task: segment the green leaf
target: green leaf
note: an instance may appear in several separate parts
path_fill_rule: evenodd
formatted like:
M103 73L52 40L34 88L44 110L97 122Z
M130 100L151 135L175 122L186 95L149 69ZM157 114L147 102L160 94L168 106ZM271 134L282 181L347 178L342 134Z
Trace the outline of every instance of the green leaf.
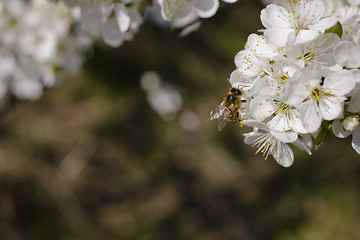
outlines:
M318 146L325 140L329 133L325 128L321 127L321 129L315 140L315 146Z
M341 23L339 22L337 22L334 26L326 30L325 33L333 33L337 34L341 39L343 33L343 29Z
M330 133L332 133L332 122L328 121L323 121L321 125L321 129L317 136L315 140L315 146L319 146L326 138L329 134Z

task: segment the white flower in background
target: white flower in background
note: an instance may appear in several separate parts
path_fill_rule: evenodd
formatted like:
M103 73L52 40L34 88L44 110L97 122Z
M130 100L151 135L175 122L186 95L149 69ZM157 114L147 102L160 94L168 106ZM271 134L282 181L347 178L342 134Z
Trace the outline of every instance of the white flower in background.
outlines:
M201 18L208 18L213 16L217 11L219 7L219 0L154 0L151 5L146 7L144 16L145 20L149 20L159 26L166 28L181 29L180 36L185 36L194 31L198 30L201 25ZM238 0L223 0L224 2L229 3L234 3Z
M71 7L76 7L80 8L81 12L79 21L82 28L96 38L101 37L107 45L114 47L118 47L124 43L122 42L131 40L139 28L143 21L144 15L149 19L161 25L167 25L158 17L161 16L163 20L173 23L172 26L176 28L187 28L180 34L183 36L199 28L200 24L197 20L200 18L208 18L213 16L217 11L219 7L219 0L128 0L61 0ZM224 2L231 3L237 2L235 0L224 0Z
M174 19L180 18L184 18L193 13L194 13L200 18L209 18L215 15L219 7L219 0L157 0L161 7L161 14L165 20L170 21ZM223 0L224 2L229 3L234 3L238 0Z
M222 0L223 2L230 3L234 3L238 1L239 0Z
M180 18L172 18L171 21L164 19L161 9L161 6L160 6L158 1L154 1L153 4L147 7L146 8L144 15L144 22L148 21L153 23L161 28L182 29L179 35L181 36L185 36L192 32L193 32L199 29L201 25L201 22L199 18L193 10L191 13L184 17Z
M141 86L147 94L147 99L150 105L154 110L157 113L166 121L171 120L175 117L179 110L181 109L183 100L181 95L177 89L173 85L167 84L163 84L159 76L156 72L148 71L143 74L141 78Z
M191 11L192 11L192 7L190 4L189 0L158 0L159 3L161 7L161 13L164 19L169 21L173 18L183 18L189 15L190 15Z
M113 47L119 47L124 41L132 39L133 35L138 29L142 22L142 17L139 11L139 7L143 0L125 0L121 1L111 0L64 0L65 3L72 7L76 6L80 8L81 12L79 21L82 28L88 32L94 37L101 37L104 41L104 42Z
M55 84L59 70L62 72L77 69L81 64L82 59L81 54L84 48L89 44L89 40L79 35L73 35L71 27L74 20L72 16L72 12L64 5L60 3L56 4L43 0L23 1L25 0L5 0L1 2L0 15L0 63L2 63L2 69L0 72L0 98L9 90L17 97L24 99L36 99L40 97L43 90L43 86L51 87ZM69 39L71 39L71 44L69 45Z

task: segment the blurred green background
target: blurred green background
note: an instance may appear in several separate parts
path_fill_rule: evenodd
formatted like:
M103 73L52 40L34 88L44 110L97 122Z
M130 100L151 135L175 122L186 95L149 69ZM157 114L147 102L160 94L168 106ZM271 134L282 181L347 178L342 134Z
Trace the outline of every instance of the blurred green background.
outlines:
M66 77L58 87L48 90L39 101L19 101L1 118L0 131L0 240L83 240L101 239L152 240L235 240L272 239L276 240L319 239L360 239L360 164L359 157L351 147L349 139L342 140L331 137L311 156L295 149L295 164L286 170L270 158L265 161L261 155L254 155L255 150L244 144L242 134L250 129L227 125L222 132L217 132L217 122L205 122L210 111L220 104L229 87L226 79L234 68L233 57L243 48L248 35L261 28L259 17L263 4L253 0L239 0L238 3L224 7L213 18L204 20L200 29L186 37L179 37L177 31L164 30L150 24L144 24L134 40L114 49L99 43L90 50L83 71ZM166 83L175 87L183 97L183 106L173 120L165 121L149 106L146 94L140 87L140 77L148 70L156 71ZM197 116L200 125L196 128L185 130L180 123L180 117L186 111Z

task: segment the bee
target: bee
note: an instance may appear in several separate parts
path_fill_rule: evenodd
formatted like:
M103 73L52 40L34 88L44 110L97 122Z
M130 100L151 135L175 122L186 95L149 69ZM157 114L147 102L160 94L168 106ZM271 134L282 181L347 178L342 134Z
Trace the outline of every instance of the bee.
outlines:
M218 107L210 113L208 120L220 119L218 121L218 130L221 131L225 126L227 122L233 123L237 123L242 127L239 114L239 110L241 106L242 101L240 96L244 93L242 89L231 87L233 88L230 88L228 93L224 99Z

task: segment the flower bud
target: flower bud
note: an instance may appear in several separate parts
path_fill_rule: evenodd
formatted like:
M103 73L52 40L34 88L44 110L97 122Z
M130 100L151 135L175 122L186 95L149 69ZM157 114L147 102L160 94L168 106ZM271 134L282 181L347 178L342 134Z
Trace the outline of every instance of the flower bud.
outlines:
M353 117L347 117L342 123L345 130L350 131L348 132L352 132L356 130L359 126L359 122L357 118Z

